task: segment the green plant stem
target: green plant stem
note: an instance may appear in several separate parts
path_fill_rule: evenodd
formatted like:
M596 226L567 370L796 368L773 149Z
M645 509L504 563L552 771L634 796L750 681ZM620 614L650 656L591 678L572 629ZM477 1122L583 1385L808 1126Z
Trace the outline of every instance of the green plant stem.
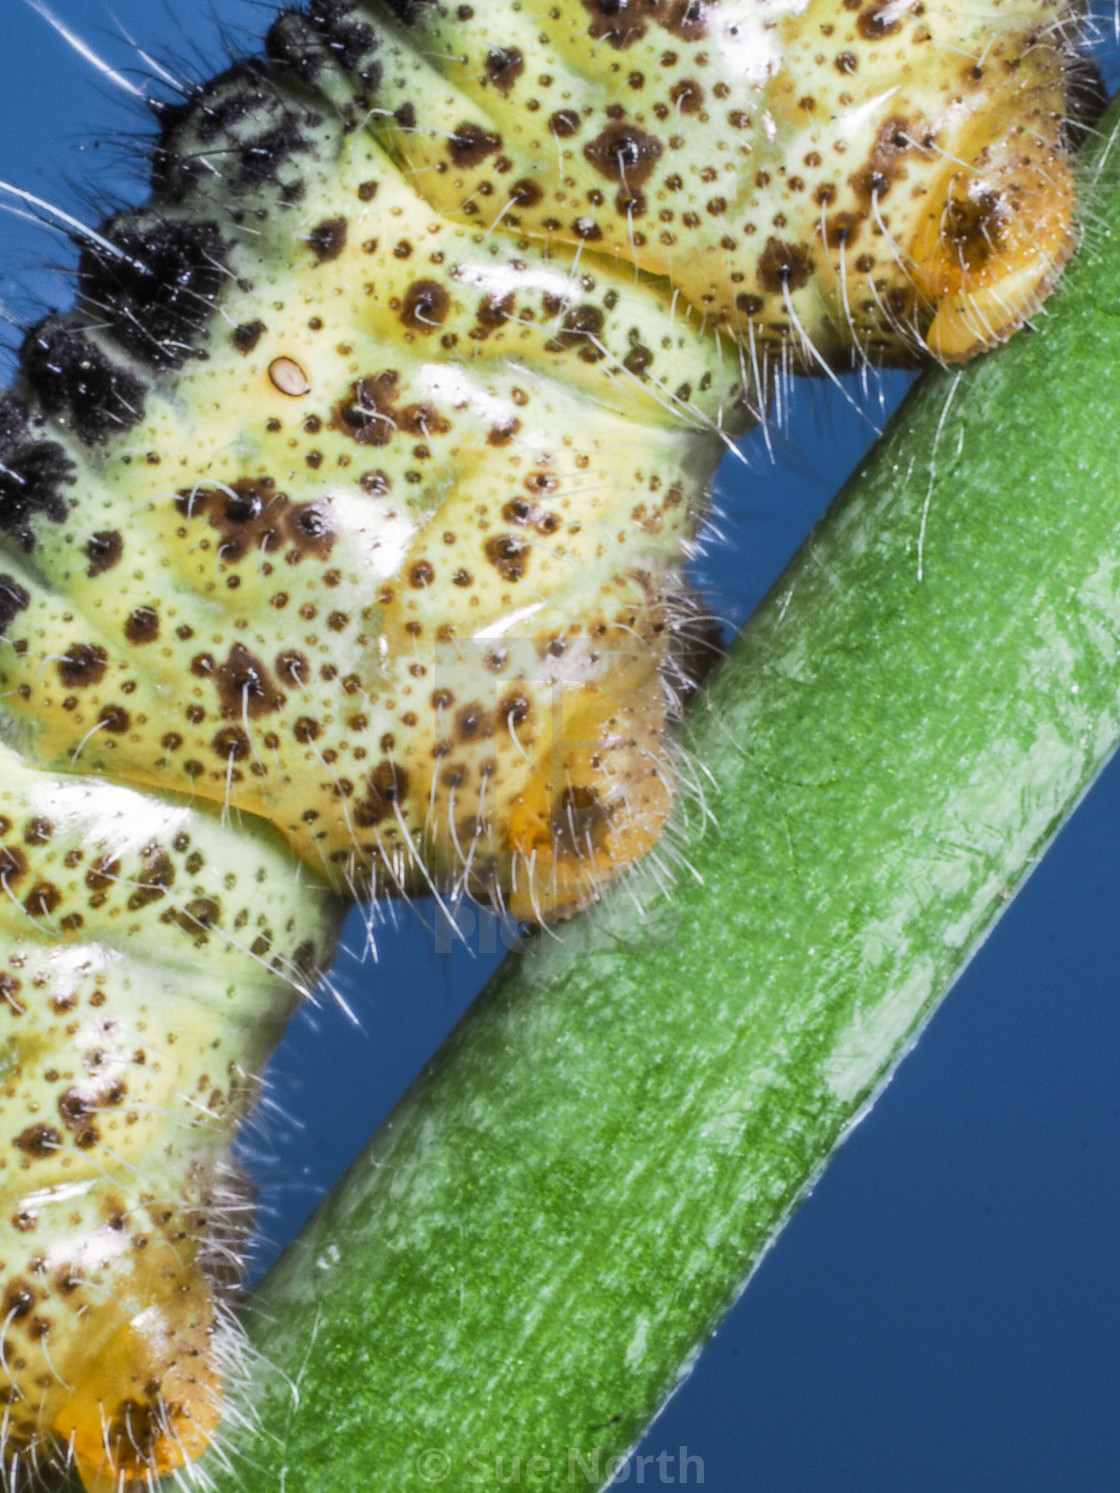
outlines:
M666 899L647 869L565 930L559 944L543 936L501 973L262 1289L249 1332L269 1361L251 1386L264 1430L232 1437L247 1460L233 1477L209 1461L219 1488L336 1490L425 1488L417 1458L429 1447L446 1454L450 1489L492 1483L495 1455L520 1456L523 1481L546 1488L595 1485L583 1472L632 1447L841 1140L884 1081L1116 745L1120 729L1120 209L1116 148L1098 181L1090 241L1034 334L966 370L928 375L748 627L690 719L689 749L711 774L710 818L676 834L687 861Z

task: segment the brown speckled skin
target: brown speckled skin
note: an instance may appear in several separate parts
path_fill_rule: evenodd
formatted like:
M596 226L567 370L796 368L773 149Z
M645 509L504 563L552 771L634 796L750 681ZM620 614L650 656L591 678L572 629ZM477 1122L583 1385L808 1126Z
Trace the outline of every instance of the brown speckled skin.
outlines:
M977 272L980 256L1003 257L1004 309L983 314L949 354L957 358L1008 335L1049 287L1069 236L1068 177L1059 142L1066 105L1063 60L1044 31L1066 14L1063 6L844 0L758 0L754 3L679 3L673 0L579 0L556 5L424 5L379 48L379 86L366 90L374 128L398 161L416 173L426 197L450 217L585 248L669 280L710 326L811 372L823 361L850 363L853 344L877 362L911 362L923 349L944 290L930 281L930 244L914 253L929 224ZM1006 295L1011 239L1022 260L1023 285ZM944 219L953 195L966 201L971 212Z
M257 1094L257 1075L301 990L306 990L332 952L339 910L326 888L293 883L290 853L268 831L247 837L183 802L147 796L101 781L33 769L0 744L0 1120L0 1297L6 1406L5 1461L54 1429L62 1435L100 1430L101 1414L82 1402L100 1398L112 1440L126 1424L168 1423L199 1451L220 1407L213 1361L221 1347L210 1282L231 1277L226 1252L249 1224L249 1198L227 1154L229 1133Z
M1039 305L1072 245L1070 173L1060 146L1066 80L1054 6L750 0L560 0L553 4L314 1L272 25L266 59L237 66L164 115L149 208L105 225L84 250L78 309L29 333L18 386L0 402L0 1020L4 1027L0 1244L7 1452L33 1460L52 1431L96 1490L198 1454L217 1420L216 1320L210 1293L229 1224L227 1141L297 986L329 960L340 894L474 894L538 921L571 914L655 842L672 800L667 724L688 678L692 609L679 573L723 445L759 417L779 377L793 371L965 356L1005 338Z

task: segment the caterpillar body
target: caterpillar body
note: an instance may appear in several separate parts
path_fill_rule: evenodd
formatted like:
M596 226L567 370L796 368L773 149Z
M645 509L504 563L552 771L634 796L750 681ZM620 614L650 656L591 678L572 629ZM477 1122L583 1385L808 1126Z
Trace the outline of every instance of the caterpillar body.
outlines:
M390 0L316 0L274 21L263 52L159 111L151 203L83 235L77 309L28 331L17 386L0 403L0 1186L0 1374L5 1485L13 1489L52 1459L75 1463L89 1490L128 1489L193 1462L216 1432L228 1294L249 1206L227 1148L290 1006L328 964L347 901L425 891L484 899L532 922L569 916L657 842L674 795L668 723L696 671L683 563L722 447L764 414L774 384L789 372L967 357L1010 336L1040 305L1073 246L1073 186L1064 143L1071 72L1058 8L1032 0L988 10L871 0L558 0L547 8Z

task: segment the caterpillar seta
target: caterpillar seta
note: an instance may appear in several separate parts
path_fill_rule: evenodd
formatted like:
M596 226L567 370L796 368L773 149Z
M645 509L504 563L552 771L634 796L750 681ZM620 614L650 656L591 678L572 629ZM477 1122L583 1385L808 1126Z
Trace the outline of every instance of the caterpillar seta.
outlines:
M657 843L674 797L671 721L699 671L696 610L682 572L719 458L794 374L966 359L1009 338L1040 307L1076 242L1068 131L1079 88L1071 12L1040 0L977 8L909 0L488 0L312 0L274 18L260 53L177 95L151 85L159 126L148 205L72 231L81 246L76 308L27 330L16 385L0 401L0 1196L0 1367L3 1486L20 1489L52 1465L74 1464L90 1493L136 1489L192 1464L218 1432L241 1241L252 1211L228 1147L292 1005L330 964L345 905L372 896L474 897L532 923L568 918Z

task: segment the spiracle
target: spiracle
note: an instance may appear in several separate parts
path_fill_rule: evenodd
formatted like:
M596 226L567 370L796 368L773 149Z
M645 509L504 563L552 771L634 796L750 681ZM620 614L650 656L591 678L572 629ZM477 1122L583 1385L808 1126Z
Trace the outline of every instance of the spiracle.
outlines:
M27 331L17 383L0 401L0 1077L3 1461L10 1486L52 1454L75 1463L89 1490L138 1487L197 1458L217 1431L236 1257L252 1208L228 1148L291 1006L329 964L347 902L436 891L545 923L577 913L658 841L674 796L670 722L697 675L682 566L722 450L764 413L776 380L793 372L963 359L1005 340L1037 310L1074 245L1072 176L1063 139L1071 64L1042 2L992 14L892 0L556 0L549 8L411 0L313 0L273 23L261 55L239 61L181 101L160 103L150 202L83 235L76 308Z

